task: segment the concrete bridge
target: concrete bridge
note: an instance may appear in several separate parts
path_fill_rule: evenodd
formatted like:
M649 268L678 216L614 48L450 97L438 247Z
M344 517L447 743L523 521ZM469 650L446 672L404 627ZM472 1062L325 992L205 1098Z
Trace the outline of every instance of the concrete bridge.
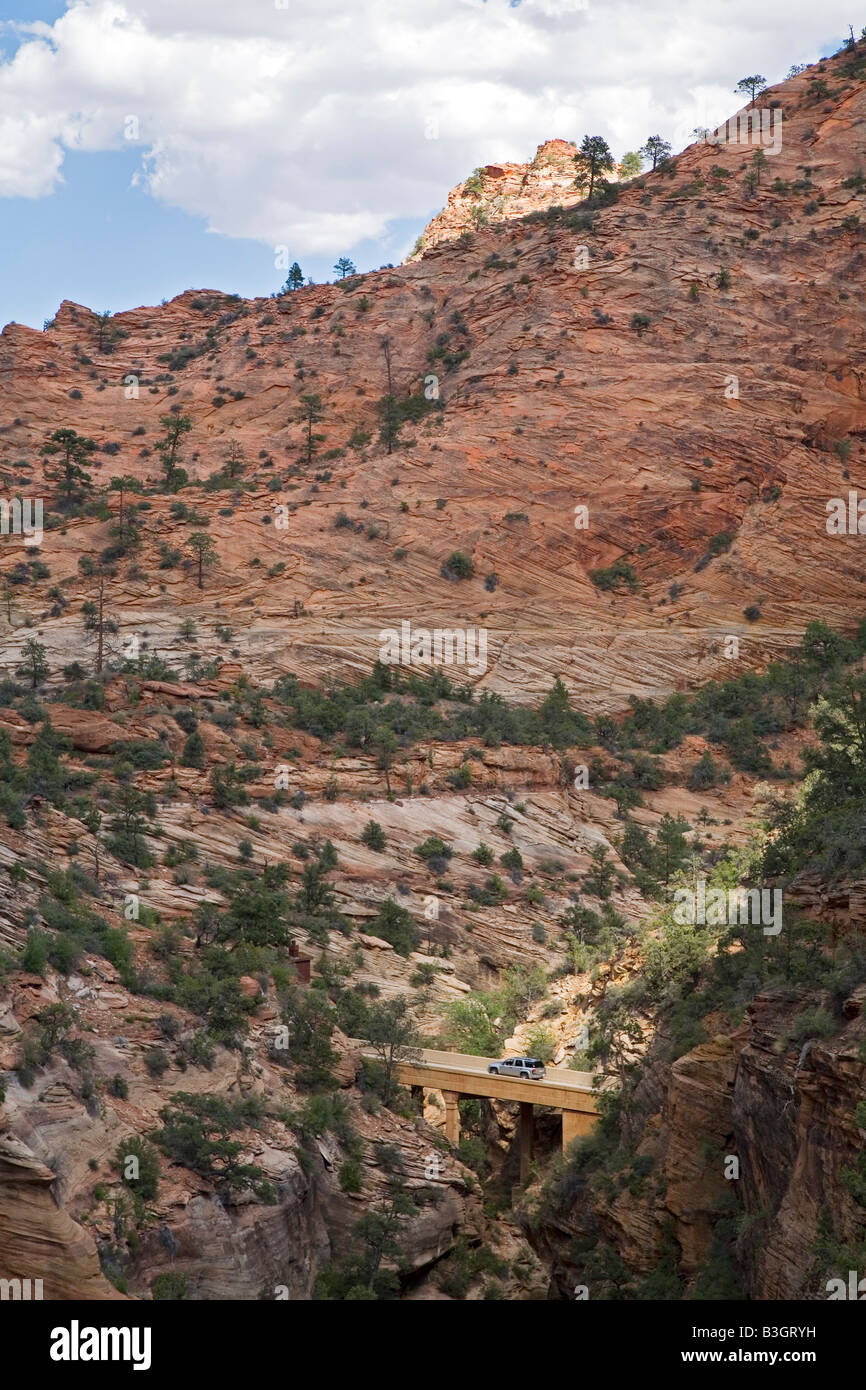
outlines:
M597 1113L597 1094L592 1090L593 1074L561 1068L548 1067L545 1079L525 1080L488 1073L488 1065L501 1059L419 1048L418 1056L396 1063L397 1077L401 1083L411 1087L414 1094L427 1089L441 1091L445 1104L445 1129L448 1139L455 1144L460 1140L460 1126L458 1101L461 1096L487 1097L519 1103L520 1173L522 1182L527 1179L532 1158L534 1121L533 1106L537 1104L559 1109L562 1114L562 1149L564 1153L574 1139L590 1132L594 1125Z

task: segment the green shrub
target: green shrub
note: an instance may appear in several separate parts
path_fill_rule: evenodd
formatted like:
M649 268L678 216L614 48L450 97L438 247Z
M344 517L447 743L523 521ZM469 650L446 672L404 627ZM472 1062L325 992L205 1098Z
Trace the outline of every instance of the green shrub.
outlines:
M838 1030L839 1025L830 1012L823 1008L815 1006L804 1010L796 1019L791 1030L791 1040L798 1045L810 1038L825 1038L833 1036Z
M420 857L428 861L432 859L450 859L454 850L437 836L430 835L422 844L416 846L415 853Z
M379 823L371 819L365 825L361 835L361 841L371 849L380 853L385 850L387 841L385 831Z
M20 960L20 967L23 971L44 976L49 957L50 939L46 933L34 929L28 932L25 947Z
M204 768L206 759L205 745L202 736L196 728L188 735L183 748L180 761L182 766L200 769Z
M375 918L366 925L369 933L390 942L397 954L407 957L420 943L420 934L410 913L391 898L387 898L381 905Z
M189 1297L189 1275L179 1271L168 1271L155 1276L151 1284L151 1293L153 1301L183 1301Z
M724 553L729 550L735 539L735 532L724 530L713 535L710 539L708 545L708 552L714 556Z
M687 780L687 785L690 790L696 791L714 787L728 780L728 776L713 758L710 752L706 750L690 770Z
M226 1194L251 1190L263 1200L273 1203L275 1195L271 1184L264 1180L262 1170L256 1165L239 1162L244 1144L228 1138L234 1131L247 1126L258 1127L263 1115L263 1103L255 1096L230 1101L214 1095L178 1092L172 1096L172 1105L160 1110L162 1127L152 1136L156 1144L172 1159L216 1184Z
M475 570L473 560L462 551L453 551L441 567L441 575L452 582L474 578Z
M472 785L472 769L469 762L464 762L458 769L454 769L448 773L446 779L450 786L457 790L466 789Z
M589 571L589 578L596 587L606 591L615 590L624 585L629 591L634 592L639 588L639 582L637 574L633 566L621 556L609 566Z
M120 1142L115 1153L114 1166L120 1174L122 1183L144 1201L153 1201L157 1198L160 1169L159 1154L142 1136L134 1135L126 1138Z
M556 1039L552 1029L541 1024L535 1024L528 1032L525 1037L524 1050L527 1056L533 1056L539 1058L545 1065L551 1061L556 1051Z
M161 1077L169 1068L172 1063L162 1047L150 1047L145 1054L144 1061L149 1074L155 1078Z
M339 1171L339 1182L342 1191L352 1194L358 1194L362 1189L362 1177L361 1166L358 1160L354 1158L348 1158L341 1165Z

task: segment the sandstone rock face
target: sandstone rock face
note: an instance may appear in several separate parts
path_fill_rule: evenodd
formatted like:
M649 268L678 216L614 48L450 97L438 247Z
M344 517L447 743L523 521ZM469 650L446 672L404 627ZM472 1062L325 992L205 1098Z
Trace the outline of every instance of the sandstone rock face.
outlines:
M43 1299L70 1299L107 1300L124 1298L102 1274L93 1238L55 1201L50 1188L55 1174L16 1137L0 1133L0 1280L41 1280Z
M669 1137L664 1164L666 1187L665 1206L674 1216L683 1272L692 1276L706 1257L713 1226L713 1206L725 1192L724 1167L717 1156L725 1151L725 1141L732 1131L732 1101L738 1050L734 1039L721 1036L695 1049L673 1065L662 1124Z
M425 252L490 223L523 217L556 204L567 206L578 202L583 195L577 187L575 160L577 148L572 142L553 138L539 145L533 159L526 163L489 164L479 169L473 178L451 190L446 206L426 227L408 261L415 260Z
M194 496L209 521L219 559L199 586L180 560L192 529L164 494L138 515L144 545L109 595L121 629L180 673L191 646L177 633L181 617L195 620L201 657L234 659L257 680L293 671L305 680L351 679L373 667L388 629L485 629L486 666L454 672L515 701L536 701L559 673L586 711L622 710L630 695L656 696L732 672L724 639L738 636L740 668L757 666L791 647L812 617L850 628L866 604L859 535L827 534L828 502L855 492L864 457L866 373L862 295L864 195L856 181L866 103L862 85L838 80L833 100L819 103L808 94L814 68L769 93L785 109L784 142L753 196L742 185L751 147L693 144L665 171L622 186L619 202L596 213L591 228L507 220L478 232L471 246L439 244L409 265L267 301L237 302L212 291L187 292L166 305L117 315L123 333L109 356L97 350L91 310L67 302L44 334L12 324L2 334L0 465L5 489L42 489L39 452L47 430L63 422L117 452L94 455L97 482L125 472L156 482L159 418L175 405L194 421L180 460L195 481L220 471L232 439L248 458L243 488ZM42 550L52 576L15 589L15 625L4 634L4 663L17 662L28 615L55 668L82 657L81 604L93 594L77 563L108 545L108 524L91 517L46 532ZM418 397L433 374L441 407L404 429L391 454L378 442L377 402L388 388L381 339L391 336L393 392ZM313 391L323 400L322 441L308 469L300 396ZM636 588L601 589L591 576L620 559L633 566ZM476 576L452 583L440 570L455 549L472 559ZM11 536L9 561L26 563L30 548ZM55 613L44 590L61 584L67 605ZM181 552L174 567L161 569L160 543ZM537 169L559 169L549 149ZM586 247L586 267L575 268L576 247Z
M828 1267L815 1248L822 1217L831 1216L837 1244L855 1244L863 1238L863 1212L840 1177L843 1169L852 1169L863 1139L854 1122L854 1110L863 1097L866 1071L862 1048L866 1030L861 1001L845 1031L830 1040L813 1041L779 1058L772 1045L787 1022L782 1000L760 998L752 1011L750 1040L741 1057L734 1090L735 1131L741 1149L745 1208L756 1218L743 1240L743 1252L757 1298L825 1298L827 1278L847 1278L847 1270Z
M122 1194L115 1159L126 1137L151 1133L174 1092L208 1093L232 1100L258 1093L273 1101L286 1089L287 1075L267 1062L267 1024L254 1026L247 1060L220 1048L211 1069L171 1070L158 1083L145 1069L144 1058L157 1009L142 1005L151 1028L127 1027L127 1036L108 1036L117 1022L116 1003L103 1013L95 991L81 988L81 981L72 976L59 990L63 998L75 1001L95 1047L94 1074L103 1101L94 1107L83 1100L79 1076L61 1060L41 1070L34 1086L27 1090L10 1074L2 1120L9 1130L0 1141L0 1277L43 1279L45 1299L122 1297L100 1271L97 1244L113 1271L116 1234L113 1198ZM134 1259L122 1270L133 1295L146 1294L158 1274L184 1274L191 1299L310 1299L318 1270L344 1251L351 1228L367 1207L383 1201L388 1179L372 1156L364 1164L362 1197L343 1193L337 1176L344 1157L338 1145L321 1141L315 1163L302 1169L291 1130L277 1122L264 1129L249 1135L247 1155L275 1186L275 1202L264 1203L247 1194L226 1201L188 1169L163 1164L158 1200L152 1203ZM443 1157L432 1181L428 1171L432 1133L419 1124L382 1111L377 1118L360 1112L356 1124L371 1156L374 1142L390 1144L402 1155L408 1187L439 1188L438 1201L422 1205L403 1233L403 1248L410 1268L422 1276L452 1249L458 1233L479 1237L484 1226L479 1197L470 1191L466 1170L453 1158ZM110 1098L103 1082L119 1074L127 1079L128 1097ZM343 1082L353 1081L359 1058L338 1034L337 1040L351 1064ZM2 1065L14 1057L10 1037L0 1053Z
M650 1176L638 1192L627 1188L611 1197L583 1189L570 1211L543 1225L541 1248L552 1261L555 1288L565 1297L585 1276L568 1251L574 1236L604 1238L636 1275L648 1275L666 1251L675 1250L676 1270L687 1293L711 1257L714 1228L732 1201L739 1217L736 1252L744 1297L761 1300L826 1298L826 1280L847 1277L847 1269L837 1269L818 1251L817 1234L829 1213L837 1246L854 1246L864 1238L863 1212L839 1175L852 1167L863 1142L853 1117L866 1083L862 1044L866 1031L860 996L847 1012L850 1023L831 1040L813 1041L803 1048L790 1044L791 1007L780 995L763 994L751 1006L747 1025L736 1034L716 1036L673 1063L651 1066L635 1097L647 1113L635 1129L636 1154L647 1160Z

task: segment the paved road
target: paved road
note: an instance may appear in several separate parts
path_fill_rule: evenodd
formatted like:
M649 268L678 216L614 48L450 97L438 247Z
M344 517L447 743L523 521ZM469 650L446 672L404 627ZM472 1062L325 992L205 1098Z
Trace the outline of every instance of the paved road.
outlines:
M490 1063L502 1059L421 1048L419 1057L409 1064L421 1067L441 1068L469 1075L486 1074ZM593 1074L560 1067L547 1066L545 1079L530 1083L541 1092L548 1087L564 1088L582 1092L592 1092ZM520 1079L508 1076L501 1079L508 1081ZM374 1055L368 1047L364 1047L365 1054Z

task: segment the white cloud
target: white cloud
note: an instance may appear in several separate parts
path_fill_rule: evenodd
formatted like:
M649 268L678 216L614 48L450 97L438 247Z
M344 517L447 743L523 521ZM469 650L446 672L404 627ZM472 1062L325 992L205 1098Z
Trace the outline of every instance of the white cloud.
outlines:
M363 238L382 236L393 218L423 216L443 203L446 190L481 162L528 158L543 139L603 133L619 155L656 131L681 146L698 123L714 126L740 105L730 89L747 69L779 81L791 62L814 58L828 34L847 32L847 11L840 0L814 7L810 0L733 0L702 8L667 0L438 0L434 7L400 0L287 0L258 0L240 5L234 0L141 0L134 9L118 0L77 0L56 23L23 26L20 48L0 69L0 196L45 197L62 178L64 152L123 149L126 119L136 117L142 161L139 179L156 198L204 218L211 231L291 246L293 254L348 250ZM432 120L438 121L438 138L424 138Z
M54 137L56 129L55 122L40 118L34 114L17 115L12 111L5 115L0 110L0 192L34 198L48 195L58 183L64 152Z

